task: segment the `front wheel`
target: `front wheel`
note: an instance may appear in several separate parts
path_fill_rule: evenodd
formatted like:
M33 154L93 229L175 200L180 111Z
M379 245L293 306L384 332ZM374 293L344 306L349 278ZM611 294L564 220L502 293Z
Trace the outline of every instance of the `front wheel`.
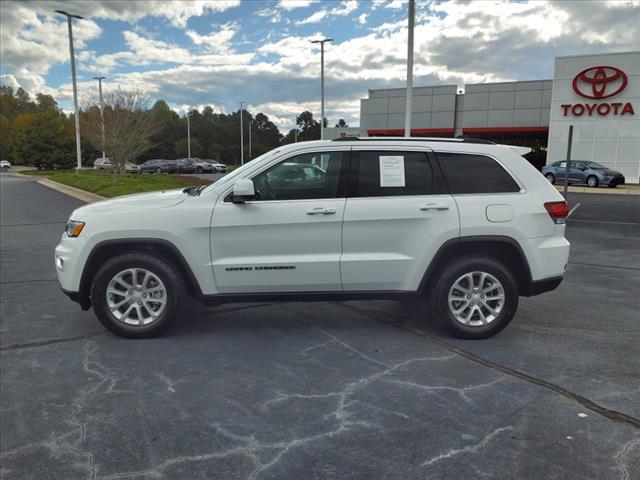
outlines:
M595 176L592 175L587 178L587 185L590 187L597 187L598 185L598 178Z
M160 174L161 172L162 174L162 169L160 168L156 168L156 173Z
M202 167L197 167L196 172L199 174L201 174L203 171Z
M547 173L545 176L546 179L552 184L556 183L555 182L555 176L551 173Z
M142 338L156 336L167 328L178 312L185 296L182 279L179 272L172 264L161 257L143 252L130 252L111 258L99 269L94 278L91 291L91 298L95 313L99 320L106 328L120 336L131 338Z
M518 286L512 274L504 265L489 257L463 257L446 267L436 283L434 305L440 319L448 330L458 337L469 339L480 339L495 335L507 326L515 314L518 304Z

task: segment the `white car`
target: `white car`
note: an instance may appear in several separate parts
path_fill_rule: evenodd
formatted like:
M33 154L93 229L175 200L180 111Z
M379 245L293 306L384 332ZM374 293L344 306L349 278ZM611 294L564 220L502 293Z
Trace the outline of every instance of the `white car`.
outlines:
M11 164L10 162L6 160L2 160L1 162L0 160L0 168L8 170L10 167L11 169Z
M61 288L85 310L92 307L105 327L125 337L148 337L159 333L181 314L183 305L195 297L208 304L276 300L340 300L370 298L405 299L427 296L436 314L457 337L482 338L496 334L512 320L520 297L539 294L557 288L564 276L569 254L564 222L568 212L563 196L522 156L528 149L469 139L348 138L336 140L294 143L266 153L208 186L127 196L83 206L73 212L54 255Z

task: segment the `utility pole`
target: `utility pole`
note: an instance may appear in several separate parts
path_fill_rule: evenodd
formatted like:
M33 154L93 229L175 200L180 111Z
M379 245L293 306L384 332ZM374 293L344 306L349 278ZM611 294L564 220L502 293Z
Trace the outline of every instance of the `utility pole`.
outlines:
M325 116L324 103L324 44L327 42L331 42L334 40L331 38L325 38L321 40L312 40L311 43L319 43L321 48L321 119L320 123L321 131L320 139L323 140L324 138L324 120Z
M82 166L80 131L79 111L78 104L77 91L76 72L74 55L72 25L72 18L79 19L83 19L83 17L77 15L71 14L61 10L55 10L55 12L67 16L69 42L70 56L72 75L73 94L75 114L76 149L77 157L77 168L76 173L78 173Z
M406 103L405 114L405 137L411 137L412 110L412 93L413 83L414 43L414 28L415 6L415 0L409 0L408 11L408 42L407 65Z
M251 117L249 117L249 137L248 135L249 143L249 160L253 159L252 158L252 154L251 152L252 142L251 138L252 130L252 124Z
M190 132L190 111L188 111L187 114L187 133L188 139L187 137L188 143L188 158L191 158L191 151Z
M103 103L102 84L102 80L106 78L104 75L99 77L94 77L94 79L98 80L99 86L99 96L100 106L101 126L102 148L102 160L104 161L106 156L105 155L105 128L104 124Z
M243 112L244 106L248 103L245 101L239 101L240 107L240 123L241 143L240 147L241 153L241 165L245 164L244 163L244 149L243 128Z

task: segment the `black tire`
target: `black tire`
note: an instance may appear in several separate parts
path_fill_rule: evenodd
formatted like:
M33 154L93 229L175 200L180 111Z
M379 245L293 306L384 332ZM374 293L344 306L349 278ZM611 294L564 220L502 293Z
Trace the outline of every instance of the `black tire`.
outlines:
M102 167L98 170L102 173L106 172L104 171L106 170Z
M616 188L617 186L617 184L609 184L608 187L611 188Z
M184 281L178 269L170 262L160 256L144 252L130 252L113 257L103 264L94 277L91 290L91 299L95 314L103 326L119 336L130 338L147 338L156 336L165 330L175 318L176 313L180 311L186 295L184 288ZM164 310L157 318L147 325L130 325L119 320L113 315L108 307L106 297L106 289L111 279L120 272L129 268L143 268L153 273L164 283L167 293L167 302Z
M202 167L197 167L196 172L199 174L201 174L203 171Z
M507 326L515 315L517 309L519 292L517 283L514 277L507 267L491 257L475 256L468 256L456 260L442 270L438 276L432 301L435 311L446 328L457 337L468 339L480 339L490 337L497 334ZM456 319L449 306L449 291L460 277L469 272L485 272L495 277L502 285L505 297L503 306L496 318L484 325L473 326L464 324Z
M587 179L587 185L590 187L598 187L599 182L597 177L594 175L590 175ZM594 183L592 184L589 182L592 180L592 178Z
M155 172L159 174L162 173L162 169L160 168L156 168Z
M555 176L551 173L547 173L545 176L550 183L553 184L555 183Z

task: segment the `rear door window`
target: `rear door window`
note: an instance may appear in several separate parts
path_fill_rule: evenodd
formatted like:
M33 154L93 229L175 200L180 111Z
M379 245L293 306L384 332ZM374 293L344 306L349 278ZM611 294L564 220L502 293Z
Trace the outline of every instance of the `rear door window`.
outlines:
M402 151L354 151L349 192L349 197L372 197L389 196L428 195L434 193L438 193L434 187L434 174L426 152Z
M437 152L436 155L443 172L451 194L473 194L504 193L519 192L520 188L508 172L494 159L485 155L441 152Z

